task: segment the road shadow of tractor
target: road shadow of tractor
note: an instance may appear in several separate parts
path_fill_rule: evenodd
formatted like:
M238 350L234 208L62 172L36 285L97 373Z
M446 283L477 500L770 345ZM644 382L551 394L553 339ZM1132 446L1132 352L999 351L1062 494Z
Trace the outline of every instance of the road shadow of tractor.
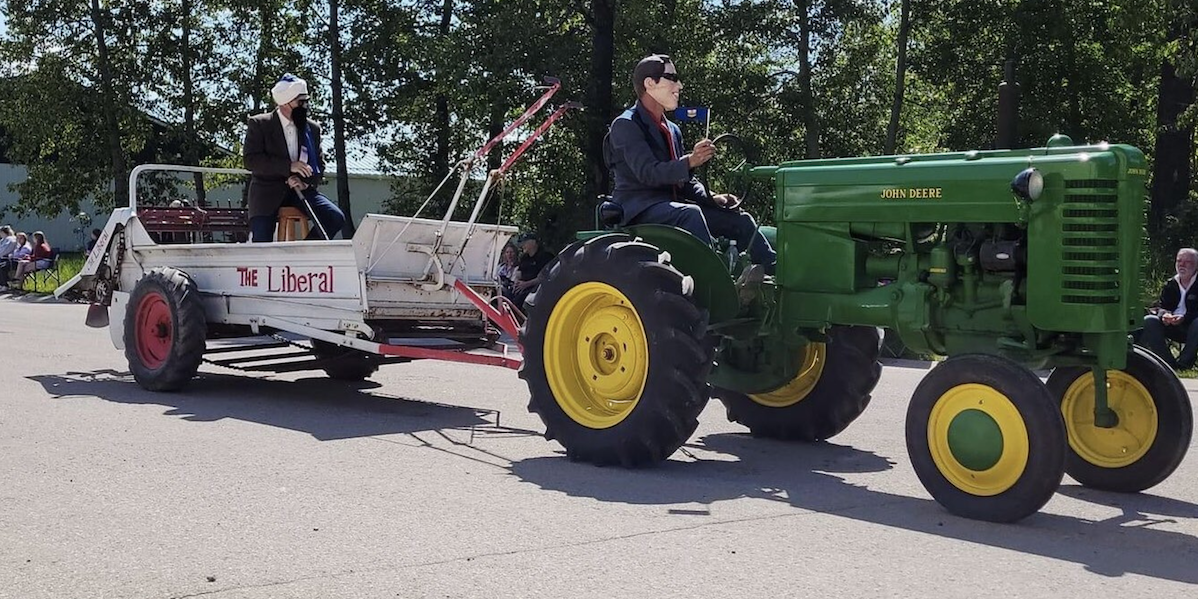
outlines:
M40 384L52 398L93 397L120 404L160 405L169 408L163 413L193 422L210 422L226 419L242 420L307 433L320 440L332 440L381 435L455 429L467 430L477 426L493 426L495 413L491 411L426 402L370 391L380 385L370 381L352 383L322 378L283 381L204 372L185 391L168 393L146 391L138 386L129 372L99 370L90 372L37 375L26 377Z
M1198 517L1198 506L1145 494L1122 495L1063 485L1063 494L1123 509L1124 514L1110 519L1095 521L1042 512L1015 524L995 524L954 517L931 499L882 492L846 481L841 475L883 472L895 464L885 456L829 443L800 445L756 439L746 434L712 434L685 446L682 451L699 457L694 461L682 461L678 455L654 469L597 468L571 462L563 456L532 458L511 464L514 475L544 489L606 502L657 505L691 504L668 512L692 518L711 515L710 506L719 501L756 498L788 503L793 507L869 523L1077 563L1097 574L1113 577L1136 574L1198 585L1198 538L1153 526L1178 517ZM710 459L701 457L707 451L721 454ZM705 509L693 509L698 502Z

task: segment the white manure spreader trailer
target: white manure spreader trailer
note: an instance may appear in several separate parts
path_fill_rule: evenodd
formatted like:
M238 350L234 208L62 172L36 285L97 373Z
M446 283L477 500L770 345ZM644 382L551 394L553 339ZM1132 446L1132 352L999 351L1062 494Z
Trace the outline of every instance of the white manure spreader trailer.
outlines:
M366 379L383 363L435 359L519 368L522 360L499 341L502 332L516 340L521 313L501 296L494 276L502 250L517 228L477 222L491 189L529 145L574 104L566 104L553 113L500 168L489 172L467 222L451 220L471 171L499 141L541 108L560 85L553 81L549 90L507 129L456 168L462 177L443 220L367 214L350 240L219 243L217 237L244 239L248 226L244 211L222 209L141 207L137 195L139 176L149 171L169 171L246 174L244 170L144 164L131 172L129 206L115 209L80 273L55 292L82 296L90 302L88 325L109 328L114 345L124 349L132 373L139 385L154 391L177 390L194 377L202 361L246 371L281 372L323 369L331 378Z

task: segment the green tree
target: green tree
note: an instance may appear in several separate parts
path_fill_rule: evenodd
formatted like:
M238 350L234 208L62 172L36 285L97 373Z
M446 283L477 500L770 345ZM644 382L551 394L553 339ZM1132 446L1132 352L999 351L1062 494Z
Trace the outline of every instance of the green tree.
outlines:
M97 0L51 0L35 3L5 2L3 8L8 28L0 44L8 100L0 109L0 126L5 132L10 161L29 166L28 179L15 187L21 198L18 210L53 215L66 210L74 212L85 198L91 197L104 209L128 196L128 165L131 155L143 149L151 126L133 107L146 79L147 66L140 56L149 11L143 4L112 7Z
M1005 59L1017 60L1021 100L1019 145L1040 145L1055 132L1067 133L1079 142L1113 140L1145 146L1149 142L1151 127L1145 107L1153 104L1154 71L1159 50L1157 21L1162 13L1161 0L1006 0L984 3L949 0L938 2L917 1L912 8L913 27L912 74L937 91L922 90L937 107L935 113L942 123L939 146L956 149L993 147L995 136L996 92Z
M1149 235L1170 245L1162 247L1160 254L1168 247L1193 244L1192 232L1198 218L1190 196L1192 190L1197 188L1192 180L1195 157L1195 124L1198 120L1198 107L1195 103L1195 90L1198 84L1198 6L1182 0L1168 0L1171 17L1166 24L1166 47L1160 61L1157 98L1155 158L1151 188L1151 201L1149 213Z

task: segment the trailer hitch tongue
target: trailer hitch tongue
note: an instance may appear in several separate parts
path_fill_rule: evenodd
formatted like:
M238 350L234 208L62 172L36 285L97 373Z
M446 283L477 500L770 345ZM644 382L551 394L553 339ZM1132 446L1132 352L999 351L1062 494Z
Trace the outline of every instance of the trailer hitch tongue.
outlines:
M109 326L109 315L107 307L101 304L91 304L89 306L85 321L86 326L93 328L103 328Z

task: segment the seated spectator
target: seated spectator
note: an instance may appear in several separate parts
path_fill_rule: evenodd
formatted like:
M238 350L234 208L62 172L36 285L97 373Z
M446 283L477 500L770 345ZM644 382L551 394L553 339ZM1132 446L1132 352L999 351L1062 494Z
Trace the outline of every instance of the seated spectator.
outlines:
M521 255L517 269L518 278L513 285L515 292L511 300L524 310L524 303L530 294L535 292L542 280L541 273L544 267L553 259L553 255L540 248L537 236L530 232L520 236L518 241L523 251Z
M18 232L15 236L17 244L16 248L9 256L8 262L4 263L4 267L0 274L0 284L6 287L8 286L13 273L19 264L28 259L32 252L32 247L28 242L27 235L23 232Z
M31 252L27 258L18 263L14 277L14 281L21 282L25 276L38 270L49 268L51 264L52 251L42 232L38 231L33 234L33 242Z
M500 287L501 294L509 299L513 299L515 292L514 284L518 275L519 253L515 245L509 243L504 246L496 273L496 279Z
M86 250L88 254L92 251L102 233L101 229L93 229L91 232L91 236L90 240L86 243Z
M11 254L18 248L18 243L12 227L8 225L5 225L0 228L0 264L7 264L11 257Z
M1194 287L1195 275L1198 270L1198 251L1193 248L1183 248L1177 253L1175 265L1177 274L1166 282L1160 294L1159 307L1151 314L1145 316L1143 329L1137 333L1136 340L1164 360L1175 369L1188 369L1194 367L1198 352L1198 288ZM1183 344L1180 353L1175 359L1166 340L1176 341Z

